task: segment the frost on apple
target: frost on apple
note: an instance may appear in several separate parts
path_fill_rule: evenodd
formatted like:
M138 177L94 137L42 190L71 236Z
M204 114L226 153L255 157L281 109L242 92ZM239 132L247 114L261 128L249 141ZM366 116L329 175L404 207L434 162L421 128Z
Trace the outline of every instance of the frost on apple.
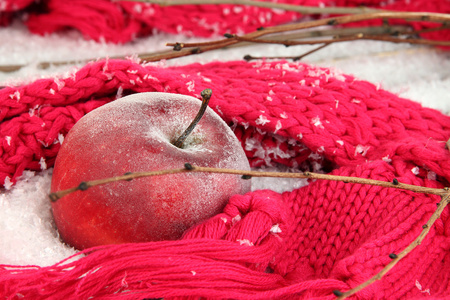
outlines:
M210 107L180 149L172 144L189 125L199 110L201 101L188 96L164 93L142 93L125 97L103 106L89 113L76 124L66 137L56 160L52 183L52 192L78 186L80 182L117 176L125 173L180 168L186 163L200 166L250 170L249 164L241 145L235 135L223 120ZM182 173L123 181L89 188L87 191L77 191L58 200L52 207L56 225L63 240L79 249L102 244L177 239L189 227L221 212L230 197L235 194L242 194L250 191L250 181L241 179L239 175L209 173Z

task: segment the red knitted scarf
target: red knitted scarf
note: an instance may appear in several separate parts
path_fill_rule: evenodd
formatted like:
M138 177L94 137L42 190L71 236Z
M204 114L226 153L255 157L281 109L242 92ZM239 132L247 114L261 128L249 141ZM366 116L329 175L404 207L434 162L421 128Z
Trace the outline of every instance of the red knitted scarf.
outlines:
M211 88L215 93L209 105L226 121L235 126L235 133L241 141L252 166L280 164L302 169L313 168L317 161L331 173L390 181L396 178L401 182L432 187L448 186L450 175L450 153L444 146L450 135L450 118L438 112L392 94L370 83L323 68L284 62L234 62L202 64L166 68L155 65L141 65L131 61L107 60L89 64L68 78L39 80L27 85L5 88L0 91L0 181L11 183L26 169L39 170L43 161L52 166L64 134L86 113L122 95L139 92L160 91L198 96L202 89ZM265 190L232 197L222 213L191 229L178 241L104 246L86 250L67 260L49 267L0 265L0 294L12 299L23 296L28 299L109 298L129 299L187 297L253 299L333 298L332 290L345 291L369 279L390 261L389 254L401 251L417 236L439 202L439 197L366 185L317 180L302 188L281 194ZM358 299L409 299L425 297L444 298L450 294L450 221L448 206L422 243L383 278L357 294ZM256 140L262 145L257 150L251 146Z
M213 35L221 35L228 32L237 34L251 32L262 26L266 27L285 23L302 18L301 14L296 13L249 6L217 5L199 5L165 6L138 2L103 0L54 0L40 1L37 5L34 0L2 0L0 7L0 25L9 25L17 12L26 12L25 22L32 33L45 34L60 31L69 28L74 28L81 32L85 37L99 41L104 41L116 43L126 43L139 36L145 36L156 30L171 33L182 33L186 35L207 37ZM444 0L392 0L388 1L380 0L280 0L276 2L308 6L363 6L396 11L406 11L450 13L450 1ZM423 32L420 36L436 40L450 40L450 30L442 30L435 32ZM417 30L426 29L440 25L427 22L408 22ZM381 26L381 20L363 23L367 25L376 23ZM399 21L389 21L393 24L399 24Z

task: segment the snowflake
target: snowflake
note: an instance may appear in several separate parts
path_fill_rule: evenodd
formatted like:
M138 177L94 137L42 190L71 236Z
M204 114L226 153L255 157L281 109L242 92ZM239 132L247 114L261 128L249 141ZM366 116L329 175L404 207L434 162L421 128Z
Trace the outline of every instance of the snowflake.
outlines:
M391 163L392 161L393 160L389 158L389 155L388 155L384 157L383 156L382 160L387 163Z
M195 84L194 81L190 81L186 83L188 91L193 92L194 92L195 88Z
M47 165L44 157L41 157L40 161L39 162L39 163L41 170L45 170L47 169Z
M262 115L261 114L258 118L258 119L255 120L255 123L259 125L264 125L270 122L270 120L266 119L268 118Z
M272 226L270 230L271 233L281 233L282 231L280 227L279 228L279 224L276 224Z
M370 148L370 146L365 146L358 144L355 149L355 155L354 153L355 157L357 154L362 154L360 155L364 156L368 153L367 152Z
M319 116L317 116L311 119L311 123L315 126L322 129L324 128L321 121Z
M4 186L6 190L10 190L13 184L11 181L11 178L8 176L6 176L4 182Z
M413 174L418 175L420 171L419 167L415 166L417 167L412 168L411 171Z
M427 294L431 295L430 290L431 289L427 289L423 290L423 288L421 284L420 284L418 280L416 280L415 284L416 286L419 290L420 291L423 293L429 293Z
M239 245L254 246L254 244L250 241L247 239L238 239L235 241L237 241L241 244Z

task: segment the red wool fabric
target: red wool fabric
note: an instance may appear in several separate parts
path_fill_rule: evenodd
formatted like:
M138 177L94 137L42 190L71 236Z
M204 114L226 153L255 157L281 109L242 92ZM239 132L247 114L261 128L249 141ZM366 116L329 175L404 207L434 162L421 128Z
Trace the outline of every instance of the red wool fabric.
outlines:
M370 83L329 69L282 61L220 62L173 67L119 60L91 62L68 78L42 79L27 85L3 88L0 92L0 180L9 186L26 169L39 170L43 160L49 168L53 163L63 137L84 114L122 95L153 91L185 94L199 98L200 92L207 87L214 91L209 105L231 125L242 144L252 166L280 164L305 170L312 169L319 164L330 174L353 176L389 181L397 178L399 182L431 187L447 186L450 178L450 153L444 146L450 135L450 117L390 93ZM346 291L369 279L391 261L388 254L400 252L418 236L440 199L436 196L366 185L317 180L304 187L284 193L263 190L233 196L222 213L187 231L181 240L146 243L102 246L85 250L66 260L49 267L0 265L0 294L7 298L52 299L87 298L118 299L154 298L175 299L213 298L258 299L334 299L333 290ZM383 278L358 293L353 299L446 299L450 293L450 220L447 206L422 243Z
M301 14L281 10L247 6L225 5L200 5L162 6L140 2L101 0L94 1L88 0L50 0L37 4L30 0L3 0L3 4L0 8L0 25L10 24L15 12L27 12L26 23L31 32L41 35L65 30L69 28L73 28L79 31L87 38L95 40L116 43L125 43L131 41L137 37L150 34L153 30L157 30L170 33L181 33L185 35L207 37L233 33L240 34L254 31L261 26L265 27L288 23L301 18ZM388 10L403 11L450 13L450 1L442 0L396 0L390 1L374 0L370 1L358 0L280 0L279 3L283 3L310 6L363 6ZM424 33L420 36L435 40L450 40L450 29L441 31ZM416 30L434 27L441 25L428 22L409 22ZM371 21L358 24L372 25L378 22ZM399 24L394 21L389 21L393 24Z

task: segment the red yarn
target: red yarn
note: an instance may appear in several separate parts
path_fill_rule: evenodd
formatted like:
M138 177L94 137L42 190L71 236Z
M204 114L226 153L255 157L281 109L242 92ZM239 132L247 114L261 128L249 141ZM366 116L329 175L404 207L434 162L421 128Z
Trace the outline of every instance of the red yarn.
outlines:
M9 87L0 91L0 181L10 177L13 182L24 169L38 170L42 159L52 166L62 138L81 116L121 94L151 91L178 93L199 97L201 89L210 88L214 91L210 106L228 122L232 123L252 165L266 165L276 163L313 169L316 161L330 169L332 174L401 182L432 187L447 185L450 178L450 154L444 146L450 135L450 117L377 88L373 84L325 69L298 63L276 62L220 62L164 68L153 65L140 65L131 61L107 60L88 64L72 76L62 79L44 79L17 88ZM0 294L11 300L20 295L32 299L57 299L98 297L128 299L159 297L170 299L193 297L251 299L333 299L332 291L350 289L370 278L390 261L389 254L401 251L416 237L436 207L439 197L372 186L319 180L305 187L281 194L269 191L258 191L232 197L222 213L189 230L180 241L105 246L89 249L50 267L0 265ZM422 243L383 278L357 294L357 299L416 299L429 296L424 291L428 288L433 299L445 299L450 293L450 217L447 207Z
M99 0L95 1L83 0L49 0L42 4L44 12L30 9L27 24L31 32L39 34L51 33L69 28L74 28L80 31L86 37L98 41L103 40L108 42L121 43L129 42L138 36L149 34L155 29L170 33L182 33L186 35L207 37L227 33L245 33L253 31L262 26L270 26L287 23L300 18L298 13L248 6L222 5L204 5L160 6L153 4L125 1ZM309 6L364 6L397 11L409 11L450 13L450 1L440 0L399 0L389 1L373 0L369 1L363 0L281 0L277 2ZM0 7L0 19L7 23L11 16L1 12L19 11L34 2L30 0L3 0L4 8ZM435 40L450 40L450 30L436 32L424 33L420 36ZM407 22L416 29L422 29L434 27L441 25L427 22ZM380 20L361 23L366 25L381 23Z
M388 3L379 0L375 0L370 6L376 7L381 6L381 8L388 10L398 11L419 12L450 13L450 1L434 0L423 1L419 0L404 0L388 1ZM390 20L388 24L395 25L399 24L403 25L407 24L417 31L441 27L442 25L438 23L426 22L408 22L401 20ZM450 29L446 30L441 30L421 33L420 36L427 39L433 40L450 41ZM348 6L346 5L356 6L369 4L364 0L354 0L350 1L346 0L338 0L335 5L341 5ZM370 20L372 21L367 21L350 24L345 25L348 26L354 26L357 24L358 26L381 25L383 20ZM440 47L448 50L450 47Z
M0 2L0 26L6 26L10 24L14 16L14 12L21 10L27 7L32 4L35 0L9 0L5 1Z
M20 10L25 8L31 5L34 1L35 0L14 0L12 1L2 1L2 3L0 7L0 12L12 12Z
M124 43L133 40L142 27L140 23L126 15L118 4L109 1L101 0L94 1L88 0L78 0L68 1L50 0L47 5L50 13L46 14L31 14L28 20L27 24L31 32L40 34L51 33L62 29L73 28L77 29L86 36L97 41L103 40L116 43Z

